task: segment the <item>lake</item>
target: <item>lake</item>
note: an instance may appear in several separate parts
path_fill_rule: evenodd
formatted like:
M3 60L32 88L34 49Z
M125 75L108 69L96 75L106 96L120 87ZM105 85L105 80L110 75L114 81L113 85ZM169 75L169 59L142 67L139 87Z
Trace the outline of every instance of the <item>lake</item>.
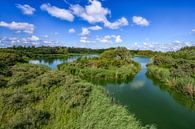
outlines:
M80 55L72 56L68 58L62 59L53 59L43 58L32 60L29 61L30 64L38 64L45 65L54 70L58 68L56 67L60 64L68 62L72 62L76 60L77 60L77 59L82 57L83 58L90 58L99 56L96 54L89 54L87 55Z
M168 91L166 88L163 88L158 81L154 81L147 77L146 73L147 69L146 65L150 62L149 58L140 57L136 57L132 59L141 64L141 71L135 76L133 80L131 80L127 83L115 84L117 83L111 83L103 84L109 95L113 98L115 102L124 106L131 112L134 113L137 118L144 124L156 124L157 128L162 129L195 129L195 109L195 102L188 99L177 93ZM75 56L67 59L55 59L51 61L46 59L36 60L32 60L28 63L35 64L44 64L48 66L53 69L56 69L59 64L66 62L70 62L74 61L81 56ZM89 55L86 57L94 57L94 55Z

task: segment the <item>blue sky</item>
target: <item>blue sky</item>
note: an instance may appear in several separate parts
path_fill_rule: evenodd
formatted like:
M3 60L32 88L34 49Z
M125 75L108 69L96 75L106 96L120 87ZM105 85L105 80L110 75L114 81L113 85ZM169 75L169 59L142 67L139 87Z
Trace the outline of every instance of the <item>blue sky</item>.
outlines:
M37 1L33 0L1 0L0 3L1 6L0 11L0 47L6 47L14 45L32 45L39 46L43 45L58 46L88 47L93 48L102 48L122 46L132 49L144 49L165 51L172 50L176 50L184 46L188 46L195 45L195 0L116 0L41 0Z

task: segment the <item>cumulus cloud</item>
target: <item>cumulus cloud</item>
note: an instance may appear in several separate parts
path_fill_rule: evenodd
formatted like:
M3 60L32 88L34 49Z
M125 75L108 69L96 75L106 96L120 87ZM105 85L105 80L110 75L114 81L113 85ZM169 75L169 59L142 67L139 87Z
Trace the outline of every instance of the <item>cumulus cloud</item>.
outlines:
M67 31L70 33L75 33L76 32L74 28L72 28Z
M90 2L89 0L90 4L84 7L81 6L77 4L78 5L72 5L70 9L72 10L73 14L74 14L79 17L80 17L85 20L89 22L90 23L104 22L106 19L106 15L107 15L111 13L109 9L105 8L103 8L101 2L100 2L96 0L90 0Z
M140 26L149 26L149 24L150 24L148 20L140 16L133 16L132 19L133 23Z
M80 35L83 36L88 36L90 34L90 30L95 31L101 30L103 28L97 25L96 26L84 27L83 26L82 31Z
M14 30L19 33L20 32L29 33L27 34L32 34L34 32L35 26L32 24L27 23L23 22L14 22L14 21L10 23L9 23L2 21L0 23L0 27L3 27L8 28L12 30Z
M17 37L0 37L0 48L11 47L15 45L16 46L62 46L66 45L62 42L56 41L45 40L41 40L38 36L33 35L29 37L21 37L23 38Z
M100 30L103 28L97 25L95 26L88 27L89 30L94 30L92 31Z
M177 41L173 41L170 43L154 42L147 41L147 42L138 43L136 42L129 47L129 49L137 50L137 49L141 50L145 50L160 51L176 51L182 48L183 47L187 46L191 46L195 45L195 43L191 42L180 41L176 40Z
M195 29L192 29L192 32L195 32Z
M97 37L96 40L102 43L112 43L112 39L110 38L113 38L109 35L106 35L102 37Z
M122 40L120 35L106 35L102 37L97 36L96 41L103 43L114 43L112 42L119 43L120 43L124 40Z
M81 34L79 35L84 36L90 35L89 34L90 32L88 28L83 27L82 30Z
M64 20L66 20L72 22L74 19L74 17L69 10L63 9L53 6L52 7L49 3L47 4L43 4L41 5L41 9L48 12L51 16Z
M89 42L88 37L84 36L83 36L81 37L80 38L80 42L83 43L89 43L90 41Z
M120 34L119 36L118 34L115 38L115 42L117 43L121 43L122 41Z
M127 19L123 17L114 22L113 23L108 21L107 16L111 14L111 11L108 9L103 7L100 1L96 0L89 0L89 2L90 4L84 7L80 6L79 4L73 5L71 5L70 9L74 15L75 15L90 23L103 23L105 27L112 29L118 29L120 27L128 25L128 23Z
M112 23L108 21L105 22L105 27L107 27L111 29L117 29L123 26L127 26L128 24L128 20L124 17L121 18L116 21Z
M23 14L28 15L33 15L36 10L35 8L31 7L31 6L26 4L22 5L20 4L16 4L16 7L21 10Z
M34 35L32 35L32 36L27 38L29 42L30 41L36 41L40 40L39 37L38 37Z

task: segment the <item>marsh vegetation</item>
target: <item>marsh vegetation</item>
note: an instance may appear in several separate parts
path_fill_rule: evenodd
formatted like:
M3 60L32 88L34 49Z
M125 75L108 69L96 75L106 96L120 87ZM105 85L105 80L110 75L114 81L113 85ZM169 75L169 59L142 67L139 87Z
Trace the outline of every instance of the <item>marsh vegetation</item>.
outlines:
M167 52L167 53L137 50L135 51L130 51L125 48L121 48L99 49L95 50L82 48L44 47L35 48L13 47L15 48L0 49L0 128L4 129L29 128L50 128L85 129L89 128L98 129L111 129L115 128L120 129L125 129L130 128L134 129L163 127L162 124L168 127L171 123L157 123L161 120L160 115L158 120L154 120L156 111L162 108L155 106L159 109L148 108L152 111L142 112L139 107L146 108L148 103L149 105L162 102L173 103L172 96L185 105L193 109L194 105L195 89L195 47L190 47L184 48L176 52ZM83 57L69 62L64 62L57 67L59 68L54 70L44 65L28 64L29 60L40 59L46 58L49 59L66 59L73 55L98 54L98 57L87 58ZM194 119L193 113L188 114L186 108L182 107L174 101L178 112L174 111L174 117L178 116L179 111L186 113L184 122L190 122ZM144 63L144 71L142 65L131 59L135 56L141 56L150 57L152 61L147 66L147 71ZM149 79L145 77L146 71L149 78L154 79L155 84L159 84L165 87L162 91L155 88ZM105 86L100 86L99 83L93 83L103 81L107 82ZM171 107L167 106L167 111L163 113L169 115ZM177 93L181 94L191 100L190 102L179 95ZM171 96L168 96L163 92L168 90ZM124 97L128 97L128 101L119 99ZM112 96L112 90L117 89ZM189 128L193 126L191 122ZM177 127L175 123L172 127Z

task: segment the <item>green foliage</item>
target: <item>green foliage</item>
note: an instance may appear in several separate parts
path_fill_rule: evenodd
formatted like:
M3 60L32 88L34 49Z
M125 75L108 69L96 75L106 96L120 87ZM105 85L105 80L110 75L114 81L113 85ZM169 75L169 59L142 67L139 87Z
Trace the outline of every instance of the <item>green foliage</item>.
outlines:
M12 66L19 62L25 62L25 61L22 57L21 55L13 53L8 53L0 52L0 75L10 76L9 75L11 74L10 70L11 66Z
M140 65L137 63L131 60L131 56L128 50L124 48L115 48L117 49L113 49L106 51L99 56L101 57L90 58L92 59L83 58L71 63L66 63L58 66L59 69L71 74L76 75L84 79L95 81L93 80L118 80L118 81L130 79L140 70Z
M13 74L10 80L7 85L10 86L19 86L25 84L26 84L31 81L31 80L36 78L38 76L48 71L48 68L44 66L39 67L39 66L27 64L19 64L14 66L13 66L11 70L12 74Z
M50 114L47 112L42 111L34 109L28 108L26 109L21 112L16 113L12 119L10 119L8 126L5 128L16 129L41 129L41 125L47 124L48 121L50 117Z
M190 60L195 60L195 46L190 46L192 47L185 47L175 52L169 52L168 54L175 58L175 59L180 58Z
M186 47L176 52L168 53L155 56L152 63L148 65L148 70L147 74L152 77L159 80L165 84L169 86L175 90L182 93L183 94L189 96L193 99L195 98L195 60L190 55L195 52L195 47ZM188 54L190 57L185 56Z
M162 52L158 52L149 50L130 50L130 53L134 56L141 56L148 57L152 57L156 55L161 53Z

